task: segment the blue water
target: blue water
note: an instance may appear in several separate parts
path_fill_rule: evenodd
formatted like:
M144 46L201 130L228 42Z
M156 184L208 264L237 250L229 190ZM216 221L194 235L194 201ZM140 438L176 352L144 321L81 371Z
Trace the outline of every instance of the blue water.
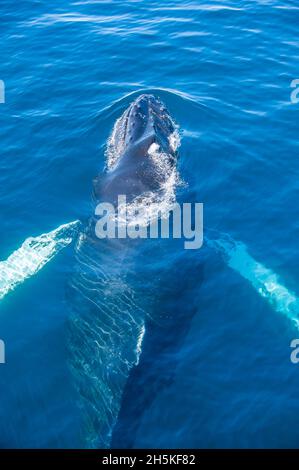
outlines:
M204 226L222 231L245 244L252 257L275 273L290 291L299 295L298 241L299 225L298 104L290 103L291 81L298 77L299 42L298 35L299 5L292 0L228 1L103 1L91 0L48 2L26 0L17 5L9 0L1 0L1 50L0 79L6 83L5 104L0 104L1 171L0 176L0 259L6 259L26 238L48 232L72 220L86 221L91 213L92 178L104 167L106 142L115 121L134 98L145 91L159 95L180 127L181 139L179 171L187 185L179 191L181 200L204 202ZM257 290L252 282L230 266L220 254L206 244L198 251L167 251L160 261L149 257L148 263L160 263L161 276L144 288L155 296L155 315L168 311L168 321L154 322L145 332L139 364L132 372L127 382L112 439L113 447L197 447L202 448L299 447L299 368L290 361L290 341L299 336L298 328L285 315L281 315ZM0 365L0 447L82 447L82 413L69 364L68 332L71 306L67 287L74 270L74 245L69 245L36 275L1 300L0 335L6 346L6 365Z

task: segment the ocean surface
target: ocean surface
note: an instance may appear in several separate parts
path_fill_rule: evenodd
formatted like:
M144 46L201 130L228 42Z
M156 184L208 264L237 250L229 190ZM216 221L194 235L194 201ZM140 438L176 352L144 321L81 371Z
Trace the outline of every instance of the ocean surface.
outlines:
M151 315L153 320L137 343L139 365L132 368L119 402L119 412L111 437L112 447L157 448L250 448L299 447L299 366L290 361L290 342L299 335L295 320L299 313L299 274L298 251L299 222L298 103L291 103L291 81L299 77L298 2L289 0L123 1L78 0L54 2L1 0L1 47L0 78L5 84L5 103L0 104L0 260L5 260L29 238L52 232L62 225L78 220L84 225L92 213L92 180L105 166L105 148L115 121L138 95L146 92L159 96L178 125L181 139L177 169L185 183L178 190L178 200L204 203L205 242L200 250L184 250L182 246L164 245L164 256L135 252L150 268L155 265L155 276L137 289L140 306L149 296L155 300ZM6 364L0 364L0 447L5 448L70 448L88 445L88 427L82 425L84 412L70 365L72 350L87 355L85 331L70 345L69 329L75 301L68 288L76 269L76 236L50 262L0 300L0 338L5 342ZM3 262L0 266L1 287L12 282ZM166 311L162 324L157 320ZM117 302L118 289L112 294Z

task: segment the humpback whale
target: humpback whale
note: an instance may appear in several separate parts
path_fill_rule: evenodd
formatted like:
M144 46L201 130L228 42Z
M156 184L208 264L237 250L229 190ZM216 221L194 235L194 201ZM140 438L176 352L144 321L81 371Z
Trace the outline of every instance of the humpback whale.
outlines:
M76 237L78 229L82 229L76 245L76 263L69 289L70 303L73 309L69 325L69 335L70 365L74 376L82 419L82 445L89 447L108 447L111 443L112 431L120 414L123 419L118 419L118 431L114 437L115 446L124 445L123 428L130 435L127 447L133 445L137 422L131 416L140 417L145 406L150 403L156 391L160 391L162 383L172 379L169 363L165 360L157 381L157 368L150 368L153 358L152 352L154 348L158 349L156 357L160 357L161 349L156 346L161 337L159 326L152 332L149 325L153 312L153 299L157 294L155 280L147 260L157 262L139 251L137 260L135 254L136 242L131 239L113 241L97 239L94 232L96 217L92 216L86 228L77 220L60 226L56 229L38 236L30 237L5 260L0 261L0 302L18 286L38 272ZM177 147L179 142L177 130L165 106L151 95L143 95L134 101L116 122L108 142L106 168L94 181L94 202L103 201L115 202L118 194L125 194L133 209L137 205L146 205L151 199L167 206L173 201L178 174L176 167ZM206 244L222 257L225 264L238 273L278 312L287 317L298 326L299 300L295 293L287 289L274 271L254 259L246 245L219 231L209 230ZM169 271L177 269L176 285L170 288L176 295L168 295L168 315L175 310L175 321L171 331L167 330L167 345L165 356L182 330L178 322L179 314L183 319L185 328L186 309L177 313L177 301L187 292L182 271L186 266L185 251L184 258L175 258L175 263L168 263ZM151 384L145 395L136 396L131 393L136 386L144 387L145 382ZM190 274L194 260L190 259L187 282L198 282L198 269L194 278ZM4 361L3 346L0 339L0 363ZM187 308L198 308L190 303L191 296L186 296ZM168 285L164 275L162 283Z
M75 249L76 261L69 291L72 312L69 323L69 335L70 365L74 378L82 419L82 445L93 448L109 448L113 431L120 409L123 392L131 369L138 364L147 320L152 314L155 295L155 278L152 274L153 267L148 262L152 239L146 242L147 246L143 249L140 240L97 238L95 231L97 216L93 215L84 231L79 236ZM143 94L136 99L116 122L108 143L106 168L94 181L93 193L95 206L102 201L115 204L119 195L126 195L128 213L134 218L136 206L148 207L148 202L154 202L166 207L174 201L178 175L176 167L178 139L177 128L164 104L152 95Z

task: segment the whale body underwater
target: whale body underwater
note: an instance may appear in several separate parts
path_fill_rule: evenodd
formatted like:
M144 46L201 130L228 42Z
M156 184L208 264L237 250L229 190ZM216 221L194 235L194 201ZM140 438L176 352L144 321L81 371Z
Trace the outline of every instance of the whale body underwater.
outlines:
M138 365L147 323L153 320L153 313L160 310L154 304L157 298L159 268L155 266L154 255L156 260L159 240L145 242L129 239L98 239L95 232L97 216L93 215L80 235L75 248L76 261L69 292L72 311L69 326L70 365L74 378L82 420L82 445L93 448L106 448L111 444L112 434L121 406L122 397L131 368ZM126 195L128 214L132 206L132 217L137 206L147 206L149 201L168 206L175 201L175 190L178 180L178 174L176 166L178 138L177 127L163 103L152 95L143 94L136 99L116 122L108 143L106 168L94 181L94 206L103 201L116 204L119 195Z

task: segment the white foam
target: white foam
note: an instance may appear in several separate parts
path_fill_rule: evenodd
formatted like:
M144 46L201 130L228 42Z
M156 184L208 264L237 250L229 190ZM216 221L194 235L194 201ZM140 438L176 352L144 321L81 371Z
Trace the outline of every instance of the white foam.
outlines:
M108 139L107 143L106 156L106 166L108 171L111 171L117 164L123 152L124 141L125 131L125 112L121 117L117 119L112 130L111 134Z
M179 147L181 142L179 131L179 129L177 125L175 125L174 128L174 132L171 134L170 134L169 138L168 138L171 149L175 152Z
M159 148L160 148L158 144L155 142L153 143L152 143L148 150L148 154L151 155L155 154L158 150L159 152Z
M36 237L30 237L25 240L19 249L15 251L4 261L0 261L0 300L4 298L9 292L15 289L18 285L23 283L26 279L34 275L54 257L63 248L70 244L79 226L80 222L78 220L60 226L54 230Z
M157 216L161 217L168 217L170 210L176 202L176 189L178 185L182 183L176 167L172 162L171 156L160 150L159 145L152 144L149 155L154 164L156 173L161 176L161 183L159 191L146 192L135 198L127 207L127 222L128 226L137 224L141 226L147 225L158 217Z
M138 365L139 363L139 359L142 352L142 345L146 329L145 330L145 325L143 324L140 329L140 331L137 342L136 351L136 361L135 365Z

